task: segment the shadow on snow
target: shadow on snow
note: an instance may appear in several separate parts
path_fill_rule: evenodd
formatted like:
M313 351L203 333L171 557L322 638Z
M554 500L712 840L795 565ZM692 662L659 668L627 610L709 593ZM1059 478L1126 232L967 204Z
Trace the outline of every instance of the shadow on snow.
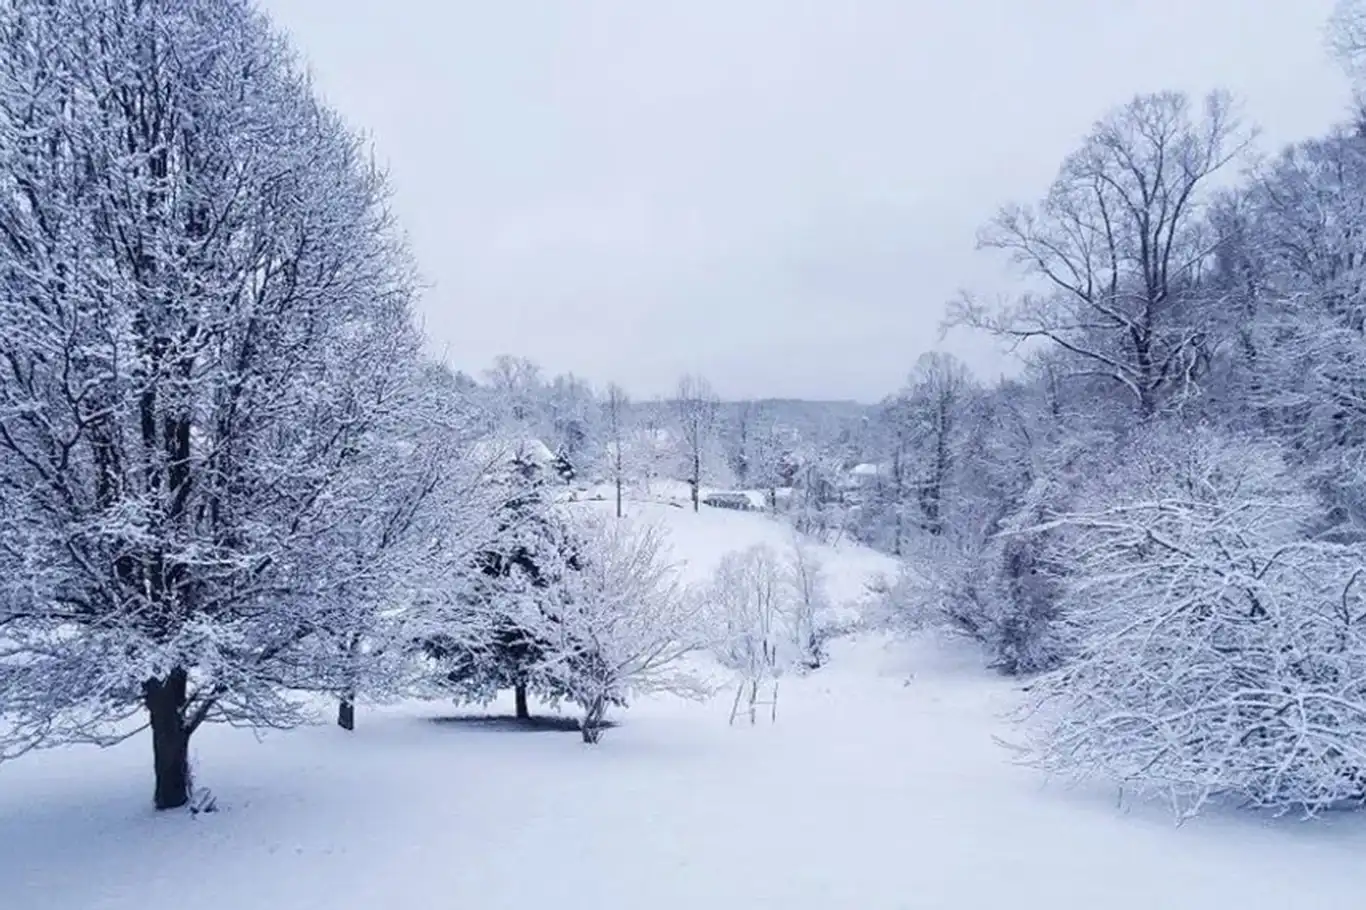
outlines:
M513 715L449 715L430 718L431 723L443 726L447 725L476 730L520 732L551 732L574 733L580 732L580 720L576 717L571 717L560 715L534 715L529 718L518 718ZM605 730L616 727L617 723L611 720L603 720L601 725Z

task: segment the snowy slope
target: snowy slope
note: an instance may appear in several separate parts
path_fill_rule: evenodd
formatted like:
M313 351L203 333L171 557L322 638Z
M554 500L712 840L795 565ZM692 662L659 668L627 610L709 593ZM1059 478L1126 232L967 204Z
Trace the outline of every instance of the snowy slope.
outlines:
M583 746L575 734L510 732L433 721L447 706L432 704L365 712L354 735L325 726L256 738L242 731L210 728L197 740L201 779L217 792L223 811L210 816L154 815L149 807L148 744L140 740L104 752L73 750L28 757L0 768L0 907L16 910L195 908L199 910L346 908L774 908L878 908L1182 910L1186 908L1330 908L1358 906L1366 893L1366 823L1347 815L1311 824L1220 816L1175 828L1159 809L1118 810L1113 791L1061 791L1012 765L991 737L1008 733L997 716L1014 702L1009 684L981 673L976 657L959 643L925 641L909 647L865 636L834 642L832 664L807 679L785 681L778 723L727 728L728 704L657 701L635 705L597 748ZM704 579L726 551L759 542L785 545L786 529L758 515L632 504L632 517L665 523L691 576ZM878 555L847 546L826 552L838 596L859 597L867 574L889 567Z
M892 558L852 543L825 545L796 534L789 524L760 512L741 512L705 507L695 514L690 507L668 502L629 502L625 511L628 519L660 526L667 530L675 560L683 566L685 576L690 582L707 583L726 554L758 544L766 544L781 556L788 552L796 539L801 539L819 558L828 577L828 590L833 603L841 605L854 605L865 599L867 582L879 574L895 575L897 565ZM590 502L581 504L611 512L612 502Z

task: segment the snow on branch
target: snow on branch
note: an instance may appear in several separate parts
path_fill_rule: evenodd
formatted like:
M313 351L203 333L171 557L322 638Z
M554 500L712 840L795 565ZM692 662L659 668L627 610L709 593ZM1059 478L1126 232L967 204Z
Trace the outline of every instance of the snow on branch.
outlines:
M598 742L607 707L641 695L664 693L697 698L711 694L706 681L691 668L685 659L707 641L702 600L683 584L659 528L585 511L573 517L581 565L564 576L553 671L566 677L569 697L584 708L583 733L586 742Z
M1302 525L1314 506L1274 447L1204 431L1156 431L1126 455L1126 464L1085 490L1081 506L1050 523L1063 532L1058 555L1066 569L1063 598L1079 644L1076 660L1034 684L1032 762L1067 776L1094 774L1166 797L1181 816L1192 814L1214 796L1233 795L1254 806L1314 812L1366 796L1366 602L1359 549L1307 539Z

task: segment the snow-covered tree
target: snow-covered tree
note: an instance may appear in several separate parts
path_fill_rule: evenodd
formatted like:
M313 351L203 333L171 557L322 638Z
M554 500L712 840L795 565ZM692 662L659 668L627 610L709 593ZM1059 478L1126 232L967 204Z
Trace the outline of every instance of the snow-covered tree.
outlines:
M794 534L786 559L784 581L789 591L790 605L788 624L793 646L803 665L808 669L818 669L825 660L824 644L818 618L829 607L824 566L814 548L798 534Z
M537 444L530 450L516 443L494 466L485 483L499 491L500 504L491 538L474 556L474 570L455 610L450 610L451 625L444 629L430 626L422 641L425 652L436 661L440 675L461 698L488 702L501 690L513 689L516 717L524 719L530 716L529 697L534 694L554 703L565 695L564 674L551 666L554 649L562 639L560 609L567 576L582 568L575 538L550 495L544 447Z
M732 723L744 702L752 724L756 719L760 688L772 683L771 712L775 718L778 680L792 661L791 609L780 557L767 545L757 545L746 550L729 554L721 561L707 596L715 616L715 624L722 632L715 652L721 663L738 674L740 680L730 718Z
M484 374L490 396L491 409L504 424L511 426L510 432L522 434L540 432L544 408L545 384L540 367L531 360L501 354Z
M606 433L606 451L607 473L614 487L616 517L623 518L623 493L626 482L627 460L626 448L628 439L627 423L630 401L624 390L614 383L608 386L603 405L603 421Z
M736 403L724 420L721 435L725 458L738 485L742 488L748 487L751 479L754 450L754 433L760 414L760 407L753 401L742 401Z
M700 489L705 461L713 442L717 427L718 400L709 383L704 378L688 375L680 381L672 406L683 446L688 481L694 511L700 510Z
M157 808L179 807L190 799L189 738L207 720L286 726L300 717L280 688L301 681L298 652L345 583L353 545L340 533L366 472L357 470L377 439L403 425L388 389L397 364L416 360L421 343L408 312L416 281L385 207L386 189L363 144L317 101L283 41L245 0L113 2L16 0L0 5L0 489L0 705L3 753L73 741L106 742L140 712L151 726Z
M1366 364L1361 355L1366 268L1360 239L1366 223L1366 133L1345 128L1287 149L1242 196L1238 204L1242 219L1226 231L1225 246L1230 252L1224 283L1238 343L1228 347L1220 364L1225 376L1222 399L1211 404L1211 417L1225 424L1276 437L1288 445L1298 465L1331 510L1329 520L1342 539L1361 539L1366 522L1366 436Z
M550 672L562 675L567 696L583 708L582 732L585 743L598 742L608 705L625 705L629 698L660 692L696 698L710 694L704 680L686 666L684 658L705 644L704 602L684 585L658 529L581 510L573 520L580 568L565 575L557 638L549 656Z
M876 413L880 439L878 467L882 468L861 504L860 532L864 539L883 546L898 556L907 555L907 546L916 535L942 536L951 523L950 513L958 499L953 494L959 480L967 434L969 413L977 394L967 368L951 356L932 351L920 358L905 388L882 404Z
M854 492L858 508L855 532L863 542L899 557L904 556L908 527L912 523L911 476L917 452L914 446L914 422L910 413L910 402L904 391L884 399L874 413L875 441L871 455L873 460L860 464L856 478L861 487Z
M986 390L967 387L950 421L907 422L923 430L909 446L910 477L943 477L946 482L939 496L940 533L929 535L918 496L911 496L905 522L912 530L902 544L902 557L913 566L894 587L898 613L892 624L905 629L939 626L981 642L993 668L1009 675L1031 673L1056 666L1064 656L1055 626L1061 616L1049 546L1056 532L1039 528L1046 517L1067 508L1078 484L1092 471L1108 465L1118 437L1107 428L1116 411L1108 400L1094 398L1086 386L1058 380L1070 376L1051 352L1033 356L1022 375ZM885 501L875 498L865 505L873 514L860 516L860 534L887 548ZM951 431L941 436L934 427L947 426ZM922 403L934 402L937 396L923 396ZM948 467L941 475L932 469L939 465ZM933 416L937 408L929 407L921 412Z
M935 351L921 357L912 376L908 397L914 432L922 455L913 486L921 531L934 537L944 534L958 475L958 465L965 436L963 432L967 410L971 404L974 391L971 375L963 364L950 356Z
M758 409L751 419L752 424L748 432L747 476L750 483L764 492L769 511L776 513L779 507L779 489L789 487L793 480L791 455L794 444L790 434L784 433L769 409Z
M1359 549L1312 540L1303 533L1316 505L1274 446L1209 430L1161 428L1126 449L1123 461L1089 483L1075 509L1053 521L1063 534L1057 555L1065 570L1063 595L1076 659L1033 684L1038 700L1033 761L1065 775L1099 774L1137 789L1165 795L1182 816L1196 811L1212 796L1233 795L1255 806L1314 811L1366 796L1366 606L1361 577L1366 566Z
M849 517L844 487L847 454L836 444L822 439L802 444L790 456L790 462L782 468L792 478L793 490L791 516L795 527L801 532L829 542L837 540L846 529Z
M958 302L953 320L1018 342L1041 341L1071 354L1074 376L1102 379L1107 393L1118 392L1141 420L1180 404L1196 391L1196 380L1206 366L1211 339L1207 338L1208 299L1202 294L1202 271L1216 247L1204 216L1218 175L1246 149L1252 135L1240 125L1230 98L1220 93L1210 94L1199 111L1179 92L1141 95L1100 119L1080 149L1068 156L1046 198L1037 207L1009 206L982 232L982 247L1003 251L1045 286L1041 293L1023 296L1015 305L995 311L967 298Z
M1366 62L1366 4L1359 0L1337 0L1329 22L1329 42L1332 50L1344 68L1352 82L1358 108L1366 111Z
M651 402L640 409L627 434L626 446L627 462L630 466L630 471L642 494L650 495L657 479L671 476L678 463L674 434L665 425L663 405L658 402Z
M556 456L556 471L567 482L572 482L593 467L593 448L598 442L599 429L597 425L598 406L591 388L586 382L571 374L554 377L545 391L545 412L543 438Z
M479 462L479 426L445 368L434 366L411 373L394 394L404 396L400 431L375 435L357 456L356 468L366 479L347 504L349 518L334 532L345 542L328 570L342 575L319 623L319 633L309 642L320 646L311 683L338 695L338 725L353 730L357 698L382 700L406 694L413 672L410 643L419 628L451 625L451 614L460 615L460 599L469 589L474 560L495 533L494 518L500 505L495 487L484 482L488 466Z

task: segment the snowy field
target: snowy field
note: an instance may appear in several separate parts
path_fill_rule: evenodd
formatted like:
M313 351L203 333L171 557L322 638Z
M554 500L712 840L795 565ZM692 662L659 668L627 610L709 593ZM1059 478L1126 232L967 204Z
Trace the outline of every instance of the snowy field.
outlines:
M728 693L706 704L646 700L614 718L620 722L597 747L584 746L575 732L524 732L439 720L455 712L439 702L363 712L354 735L326 726L262 736L224 728L205 729L194 741L201 780L217 794L221 810L213 815L153 814L147 743L140 739L103 752L85 749L32 755L0 768L0 906L6 910L404 908L783 908L892 908L1146 910L1353 907L1366 900L1366 822L1352 815L1298 822L1218 814L1177 828L1162 808L1117 807L1113 788L1065 791L1014 765L992 736L1010 736L999 717L1015 697L1008 682L987 675L969 649L951 642L895 643L867 634L833 643L831 664L806 679L784 681L777 723L727 727ZM785 546L791 532L760 515L631 503L632 516L666 523L691 578L705 579L725 553L755 542ZM892 568L885 558L855 547L824 548L834 598L852 604L870 574Z

